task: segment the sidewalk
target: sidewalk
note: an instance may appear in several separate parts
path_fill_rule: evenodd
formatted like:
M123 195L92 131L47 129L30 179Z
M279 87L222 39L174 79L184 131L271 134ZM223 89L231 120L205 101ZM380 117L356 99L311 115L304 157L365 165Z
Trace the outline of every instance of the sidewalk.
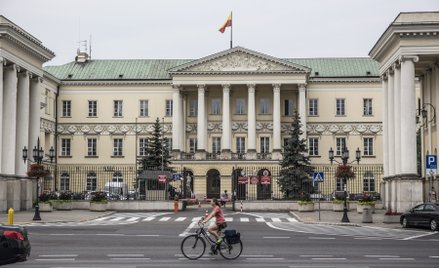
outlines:
M19 211L15 212L14 219L14 224L25 224L35 222L47 223L60 222L79 222L86 221L113 214L113 211L101 212L94 212L87 210L79 210L63 211L59 211L55 210L51 212L40 212L41 221L33 221L34 214L34 210L27 211ZM8 213L0 213L0 225L6 225L8 221Z
M362 223L363 218L363 214L359 214L356 210L352 210L348 211L348 217L350 221L349 223L342 223L341 220L343 216L343 212L337 212L326 210L320 211L320 220L319 217L319 211L307 212L291 211L290 214L300 221L305 223L316 224L346 225L351 226L368 226L389 228L398 229L402 229L400 223L383 223L383 221L385 210L377 210L376 208L375 213L371 214L373 222L371 223Z

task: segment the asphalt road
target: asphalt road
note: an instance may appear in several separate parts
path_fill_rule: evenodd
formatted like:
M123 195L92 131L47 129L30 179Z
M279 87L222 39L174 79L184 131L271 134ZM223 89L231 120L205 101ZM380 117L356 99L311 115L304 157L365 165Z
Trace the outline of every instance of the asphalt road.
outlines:
M102 219L91 224L70 224L62 226L28 226L32 248L31 258L26 262L9 264L4 267L55 267L59 268L76 267L119 267L123 268L150 267L314 267L439 267L439 234L420 229L396 230L391 229L304 224L296 222L286 213L232 214L227 215L229 229L238 229L245 247L243 253L237 260L229 261L219 256L211 256L207 254L197 261L186 260L180 252L180 244L185 234L195 231L196 219L200 214L195 211L176 214L163 214L157 215L137 213L117 213L108 218Z

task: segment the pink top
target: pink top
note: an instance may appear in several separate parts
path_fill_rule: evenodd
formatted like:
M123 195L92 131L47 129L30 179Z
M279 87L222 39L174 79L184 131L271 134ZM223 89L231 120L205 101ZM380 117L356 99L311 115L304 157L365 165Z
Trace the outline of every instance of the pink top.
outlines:
M215 206L213 210L214 214L216 218L216 224L219 224L225 222L224 214L222 210L219 206Z

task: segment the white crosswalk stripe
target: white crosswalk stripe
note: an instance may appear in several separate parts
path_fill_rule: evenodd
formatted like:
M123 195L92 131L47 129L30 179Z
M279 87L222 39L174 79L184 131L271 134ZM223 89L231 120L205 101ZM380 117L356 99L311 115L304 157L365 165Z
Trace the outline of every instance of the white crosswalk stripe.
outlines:
M79 222L68 222L46 223L43 222L24 224L26 226L82 226L105 225L113 225L132 224L140 222L156 222L167 223L178 222L182 223L187 222L198 222L203 217L185 217L180 215L178 216L170 212L164 213L131 213L128 212L124 213L115 213L115 214L87 221ZM263 214L259 215L249 215L249 217L241 217L245 214L236 213L236 214L231 213L228 217L225 217L226 222L235 222L248 223L252 222L263 223L270 223L268 222L279 223L296 222L298 221L287 214L281 214L279 213L271 215L270 214L266 215ZM209 222L215 222L214 217Z

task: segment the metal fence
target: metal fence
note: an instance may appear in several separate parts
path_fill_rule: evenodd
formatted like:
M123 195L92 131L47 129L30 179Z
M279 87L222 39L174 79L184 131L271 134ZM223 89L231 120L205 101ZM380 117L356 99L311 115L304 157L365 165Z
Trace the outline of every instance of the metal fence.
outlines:
M255 170L253 166L240 166L233 171L232 182L233 192L237 200L276 200L297 199L304 195L308 196L312 199L329 200L336 199L343 199L345 182L341 179L335 177L336 166L326 165L314 166L314 171L323 180L318 182L311 178L305 180L295 187L294 193L283 192L278 183L281 167L265 167ZM355 174L355 178L349 179L346 183L346 189L347 195L350 200L358 200L363 198L364 194L371 196L375 200L381 199L381 187L383 176L383 168L379 165L364 165L360 166L353 166L352 170Z
M61 165L57 167L48 165L51 175L43 179L42 190L49 191L69 191L73 193L75 199L85 199L92 191L106 191L110 200L130 200L134 199L149 200L171 200L175 197L186 198L193 197L194 181L194 174L182 167L177 167L167 175L167 180L159 181L157 174L149 178L137 179L138 175L135 165L83 165L79 166L71 165ZM256 169L254 165L242 165L234 169L231 179L232 191L237 200L276 200L295 199L293 195L282 192L278 184L280 166L269 166ZM347 180L346 189L349 199L358 200L366 193L377 199L381 199L381 188L383 180L383 165L353 165L352 169L355 174L355 178ZM337 197L341 199L344 194L344 181L335 177L336 165L314 165L315 172L323 175L323 181L317 183L311 178L305 181L296 189L297 193L305 193L314 199L331 200ZM172 174L177 175L175 178Z

